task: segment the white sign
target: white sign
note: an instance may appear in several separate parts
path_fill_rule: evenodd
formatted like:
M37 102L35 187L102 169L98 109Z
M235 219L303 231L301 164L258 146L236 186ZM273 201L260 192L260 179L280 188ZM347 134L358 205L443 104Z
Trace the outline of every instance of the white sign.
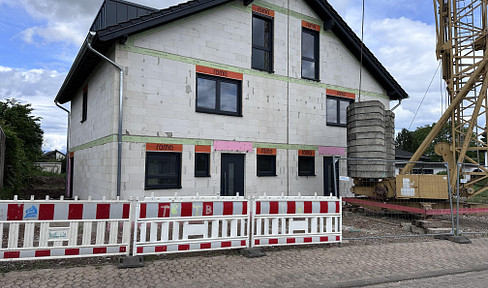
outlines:
M49 230L49 235L48 240L51 241L61 241L68 240L69 228L70 227L50 227Z

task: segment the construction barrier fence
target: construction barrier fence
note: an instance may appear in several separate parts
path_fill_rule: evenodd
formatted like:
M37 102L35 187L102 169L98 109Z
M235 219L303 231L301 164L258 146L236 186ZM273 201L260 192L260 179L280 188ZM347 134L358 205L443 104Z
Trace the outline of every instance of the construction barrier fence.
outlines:
M237 249L261 246L337 243L342 241L342 207L340 198L319 196L291 196L248 198L237 196L196 196L180 197L148 197L142 200L45 200L0 200L0 261L86 257L123 255L128 256L230 249Z
M252 247L283 245L317 244L324 243L337 243L341 241L342 231L341 227L342 211L342 206L341 199L336 197L300 196L291 196L287 197L281 196L262 196L253 200L253 216L252 224L253 228L252 239Z
M0 237L2 241L0 245L0 261L10 260L45 259L119 255L129 255L129 248L131 236L131 203L127 201L109 201L101 200L97 201L65 200L26 200L0 201Z
M200 197L149 198L138 202L136 213L134 245L134 255L140 255L210 250L244 248L248 247L249 215L248 200L240 196L230 197L210 196Z

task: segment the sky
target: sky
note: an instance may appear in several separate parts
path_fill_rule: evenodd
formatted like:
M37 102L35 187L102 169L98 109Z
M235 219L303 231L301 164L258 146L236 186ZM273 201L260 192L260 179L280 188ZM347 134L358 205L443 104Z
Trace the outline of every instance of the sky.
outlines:
M41 127L44 132L43 151L59 150L65 152L66 146L67 113L55 106L53 101L83 42L103 0L0 0L0 99L14 98L23 104L30 103L34 109L33 114L42 118ZM434 11L432 2L421 0L364 0L365 6L363 35L364 43L410 96L395 111L397 132L404 128L413 130L417 127L436 122L444 108L444 85L437 70L438 64L435 55L435 34ZM363 0L329 0L330 4L335 8L357 35L361 38L362 8ZM133 2L156 8L164 8L186 1L168 0L130 0ZM397 105L397 101L392 101L389 106Z

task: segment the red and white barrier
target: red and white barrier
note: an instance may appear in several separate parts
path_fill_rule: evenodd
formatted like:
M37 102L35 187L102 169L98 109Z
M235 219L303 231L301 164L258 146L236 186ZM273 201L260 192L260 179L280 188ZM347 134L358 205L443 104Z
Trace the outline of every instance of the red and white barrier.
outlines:
M252 247L282 245L315 244L324 243L336 243L342 241L342 210L341 199L336 197L298 196L264 196L255 199L253 204L252 237L251 243Z
M134 242L134 255L139 255L180 252L243 248L248 247L249 216L248 201L242 197L222 197L218 196L202 197L148 198L139 202L136 212L136 226Z
M0 201L0 240L0 261L11 260L18 260L97 256L114 255L128 255L131 235L130 224L131 205L129 201L109 201L101 200L97 201L59 200L35 200L21 201L15 200L13 201ZM4 235L4 229L9 233Z

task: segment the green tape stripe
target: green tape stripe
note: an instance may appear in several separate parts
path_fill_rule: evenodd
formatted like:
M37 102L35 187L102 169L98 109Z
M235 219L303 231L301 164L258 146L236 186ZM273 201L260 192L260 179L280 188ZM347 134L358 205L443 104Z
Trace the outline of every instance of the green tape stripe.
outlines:
M171 144L194 145L212 145L214 140L202 139L176 138L171 138L151 136L144 136L122 135L122 142L129 143L154 143ZM319 145L310 145L288 144L273 143L253 142L253 148L270 148L290 150L318 150ZM117 143L117 136L118 135L114 134L74 147L69 149L69 152L74 152L87 149L106 144L111 143Z
M76 151L88 149L96 146L100 146L105 144L117 142L117 135L115 134L113 135L109 135L87 143L77 146L73 147L69 149L69 152L76 152Z

